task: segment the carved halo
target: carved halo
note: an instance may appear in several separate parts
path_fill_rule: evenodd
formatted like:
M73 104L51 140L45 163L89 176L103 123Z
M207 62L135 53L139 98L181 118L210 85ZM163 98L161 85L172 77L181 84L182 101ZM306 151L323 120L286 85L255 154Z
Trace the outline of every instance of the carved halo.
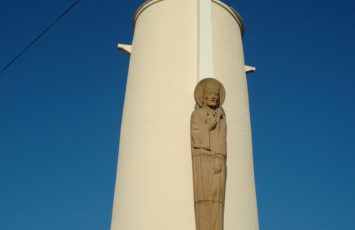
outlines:
M220 91L220 98L219 107L220 105L221 107L225 100L225 89L222 83L217 80L213 78L206 78L202 80L197 84L197 85L194 92L194 95L196 103L201 107L203 106L204 100L203 95L203 91L207 84L208 85L214 85L218 87Z

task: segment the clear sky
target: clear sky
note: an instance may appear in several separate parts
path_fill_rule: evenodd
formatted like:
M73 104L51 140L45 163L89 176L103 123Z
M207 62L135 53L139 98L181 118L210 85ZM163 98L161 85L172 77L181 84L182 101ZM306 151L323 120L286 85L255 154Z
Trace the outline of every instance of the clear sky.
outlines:
M79 4L47 33L17 61L0 76L0 230L109 230L116 169L120 126L129 57L115 49L117 43L130 43L133 35L132 16L143 0L82 0ZM244 19L246 27L244 42L246 64L256 66L257 72L248 76L254 152L256 183L260 226L260 230L355 230L355 0L303 0L293 1L271 0L225 0L226 3L236 8ZM75 0L0 0L0 69L41 31L65 10Z

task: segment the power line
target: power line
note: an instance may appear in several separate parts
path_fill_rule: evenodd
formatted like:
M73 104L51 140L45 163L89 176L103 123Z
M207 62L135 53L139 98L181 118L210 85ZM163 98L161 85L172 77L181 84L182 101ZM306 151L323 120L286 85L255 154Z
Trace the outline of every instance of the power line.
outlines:
M0 75L8 68L18 59L32 46L57 23L76 5L81 1L79 0L77 0L69 7L58 17L41 32L26 46L12 59L1 69L0 74Z

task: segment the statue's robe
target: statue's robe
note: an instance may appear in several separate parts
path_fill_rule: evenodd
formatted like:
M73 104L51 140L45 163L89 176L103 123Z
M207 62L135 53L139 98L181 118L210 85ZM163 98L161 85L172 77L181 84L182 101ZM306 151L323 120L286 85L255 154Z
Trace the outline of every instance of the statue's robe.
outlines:
M191 141L192 153L194 196L195 207L196 229L199 230L223 230L223 219L225 192L226 172L226 121L224 111L220 108L213 110L203 107L193 111L191 118ZM210 130L207 126L207 117L212 115L214 113L217 118L217 123L215 127Z

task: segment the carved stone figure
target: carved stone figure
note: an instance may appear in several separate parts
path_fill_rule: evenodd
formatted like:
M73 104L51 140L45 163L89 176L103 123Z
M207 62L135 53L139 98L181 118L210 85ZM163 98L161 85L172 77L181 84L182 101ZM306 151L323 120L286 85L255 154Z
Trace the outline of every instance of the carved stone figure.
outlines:
M192 113L191 120L191 141L192 153L193 175L194 201L196 225L196 230L223 230L223 225L225 192L226 172L226 120L224 112L221 107L225 98L225 90L222 84L214 78L207 78L199 82L195 89L195 99L199 107Z

